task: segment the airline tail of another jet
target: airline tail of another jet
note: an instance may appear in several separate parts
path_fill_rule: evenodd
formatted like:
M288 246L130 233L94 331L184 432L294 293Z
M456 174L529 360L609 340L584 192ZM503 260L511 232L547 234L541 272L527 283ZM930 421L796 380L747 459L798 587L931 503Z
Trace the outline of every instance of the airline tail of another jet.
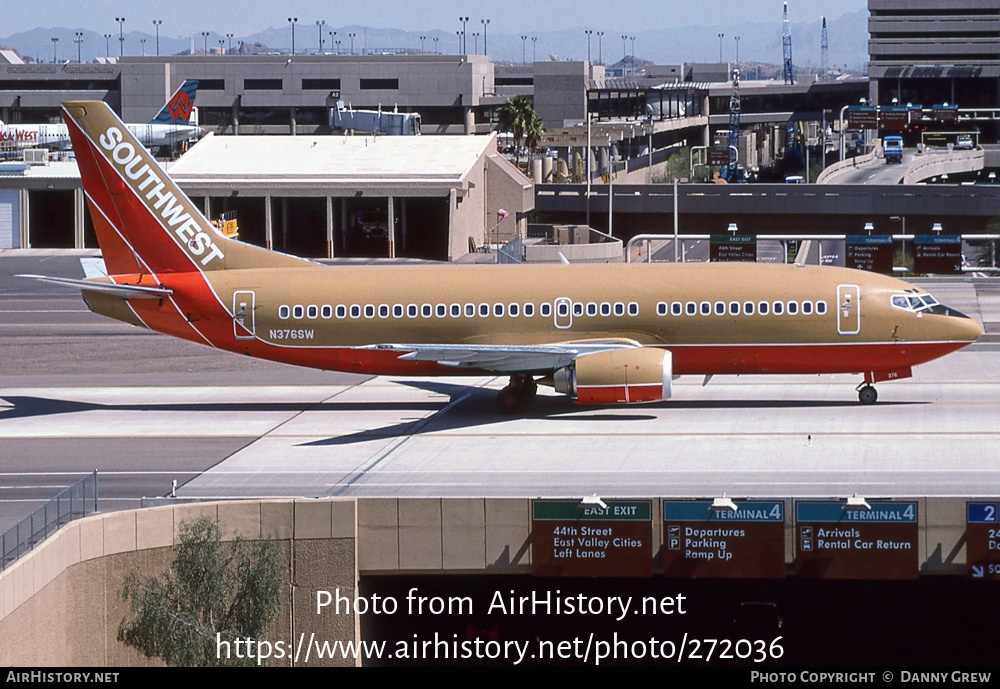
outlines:
M157 114L148 124L189 125L199 81L195 80L186 80L181 85L172 95Z
M63 104L63 113L77 159L86 196L105 263L110 275L151 274L255 268L316 266L312 262L229 239L216 230L105 103L98 101L71 101Z

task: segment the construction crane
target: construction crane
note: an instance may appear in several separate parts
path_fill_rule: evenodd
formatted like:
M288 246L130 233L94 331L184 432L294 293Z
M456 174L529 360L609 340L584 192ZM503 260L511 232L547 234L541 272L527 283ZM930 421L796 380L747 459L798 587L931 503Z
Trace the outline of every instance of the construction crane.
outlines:
M739 87L739 81L740 73L739 69L733 69L733 85L731 93L729 113L729 128L727 142L729 149L729 165L722 170L722 178L730 182L742 181L738 163L739 138L741 115L741 103Z
M825 16L821 16L822 21L821 40L820 73L820 78L822 79L826 77L828 69L828 58L829 46L828 39L827 24Z
M792 62L792 50L790 24L788 17L788 12L787 1L783 5L782 46L783 44L783 71L785 84L794 84L794 76Z

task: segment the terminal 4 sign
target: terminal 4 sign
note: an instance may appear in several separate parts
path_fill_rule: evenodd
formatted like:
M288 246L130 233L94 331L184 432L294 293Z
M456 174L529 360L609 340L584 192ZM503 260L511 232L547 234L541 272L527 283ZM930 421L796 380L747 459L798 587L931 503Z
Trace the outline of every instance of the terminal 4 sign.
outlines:
M973 579L992 580L1000 580L1000 502L967 502L966 549L967 575Z
M806 502L795 502L795 525L796 545L795 572L797 577L828 579L916 579L918 575L918 527L916 502L873 501L867 506L850 506L841 501Z
M707 500L663 501L663 545L660 553L664 576L720 578L780 578L785 576L784 506L783 501L735 501L735 511L730 507L713 507L713 501Z
M581 576L652 577L652 500L606 500L603 504L585 503L578 500L534 500L532 504L532 574L540 576Z
M962 272L962 240L960 236L939 235L919 235L914 238L915 244L914 273L958 274Z
M845 239L845 246L846 250L845 261L846 267L886 274L892 274L894 261L894 248L893 237L886 235L848 235Z

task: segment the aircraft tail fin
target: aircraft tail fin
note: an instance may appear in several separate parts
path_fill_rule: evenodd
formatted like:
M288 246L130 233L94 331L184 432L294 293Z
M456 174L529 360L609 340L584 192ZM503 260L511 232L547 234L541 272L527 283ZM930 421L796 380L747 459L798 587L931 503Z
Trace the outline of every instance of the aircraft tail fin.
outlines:
M201 213L106 104L100 101L72 101L63 104L63 113L77 159L86 196L105 263L109 274L163 273L288 266L315 266L312 262L226 238Z
M181 85L171 96L154 118L150 120L148 124L189 125L199 81L195 80L186 80Z

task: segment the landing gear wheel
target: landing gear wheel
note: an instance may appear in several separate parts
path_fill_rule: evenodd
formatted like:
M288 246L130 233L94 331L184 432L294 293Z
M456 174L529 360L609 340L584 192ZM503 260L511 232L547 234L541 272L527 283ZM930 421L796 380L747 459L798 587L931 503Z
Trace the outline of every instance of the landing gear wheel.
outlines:
M510 382L497 394L496 403L498 411L504 414L510 414L527 405L535 398L537 390L537 384L530 375L515 375L510 377Z
M858 389L858 394L859 400L861 404L868 405L874 404L878 398L877 390L872 385L864 385Z

